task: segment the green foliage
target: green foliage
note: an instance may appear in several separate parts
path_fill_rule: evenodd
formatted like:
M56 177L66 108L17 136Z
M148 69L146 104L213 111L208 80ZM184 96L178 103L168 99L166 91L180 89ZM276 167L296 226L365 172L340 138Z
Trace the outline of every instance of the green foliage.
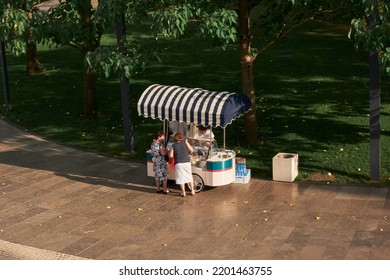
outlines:
M123 70L126 76L130 77L144 70L148 59L148 53L142 45L137 42L129 42L125 44L124 49L120 52L118 52L116 47L112 46L100 46L93 52L88 52L86 56L86 61L93 67L98 75L104 76L107 78L116 75L120 76Z
M28 1L22 0L14 1L16 0L2 0L0 4L0 36L6 39L5 41L8 49L12 54L18 56L26 52L26 41L37 43L43 42L47 39L42 29L43 24L47 22L46 13L43 13L38 10L39 5L46 1L40 0L32 0Z
M162 5L153 12L153 29L156 35L160 34L166 37L171 36L178 38L189 34L196 37L211 38L214 44L226 48L227 44L237 41L237 13L233 10L224 8L225 4L209 1L172 1L176 4L169 3L169 5Z
M272 0L264 0L260 1L253 1L250 10L251 23L250 30L253 37L252 42L260 52L270 46L274 41L278 40L295 28L306 21L316 19L336 20L346 17L350 20L351 16L347 15L354 15L358 7L355 0L280 0L276 1Z
M233 10L216 9L217 5L222 5L223 1L211 1L207 0L193 1L172 1L156 0L142 1L134 0L128 1L125 7L123 1L101 0L95 10L90 10L89 1L79 1L69 0L48 11L48 21L42 21L42 32L51 40L47 43L64 46L69 45L77 48L86 54L86 60L95 72L106 77L119 74L123 69L128 78L142 70L151 56L157 57L156 48L150 46L150 40L133 36L123 42L123 48L118 48L114 45L108 45L100 46L100 38L104 31L109 30L123 17L127 24L141 24L143 20L147 18L148 12L152 12L154 21L151 28L151 37L157 40L158 36L171 36L178 38L184 35L194 34L197 36L211 38L215 44L225 47L227 44L236 40L237 15ZM88 13L89 10L91 14L91 21L90 26L85 26L83 19L83 13Z
M26 52L25 48L26 40L35 41L39 41L39 37L34 37L37 33L32 22L29 18L29 13L35 11L35 5L39 4L42 1L17 1L3 0L0 4L0 37L4 38L7 46L10 50L12 54L18 56Z
M214 38L215 44L220 45L224 48L230 43L236 42L237 38L237 28L236 30L237 22L237 16L236 12L231 10L220 9L208 15L201 15L202 18L204 18L199 27L201 33L203 37L209 37Z
M194 15L193 13L194 11L191 4L186 4L182 5L175 5L169 6L163 9L160 9L153 13L153 17L154 21L153 28L156 34L159 33L166 37L171 36L177 38L183 35L185 31L190 19L192 19Z
M374 51L378 52L382 68L390 76L390 50L389 46L390 40L390 4L388 1L378 0L361 0L361 4L364 9L364 14L362 14L360 18L354 18L351 22L351 28L349 36L353 38L357 49L362 49L369 53Z
M19 13L19 11L12 8L8 8L3 11L1 22L1 33L2 37L6 39L7 44L11 49L13 54L17 56L25 52L25 42L26 41L22 40L28 26L28 18L27 13Z
M143 19L147 18L147 12L151 9L152 3L154 1L147 1L131 0L127 0L127 5L125 9L125 18L128 24L141 24Z
M63 46L67 46L71 45L76 46L81 50L84 46L88 44L87 40L86 31L82 26L82 16L76 8L75 2L70 1L66 1L68 2L63 2L56 7L52 8L48 11L48 20L44 26L42 26L42 32L45 32L50 39L52 44ZM99 36L93 36L96 38ZM91 38L92 36L87 37Z
M211 39L212 43L224 48L237 40L237 31L238 19L236 10L238 5L237 1L211 0L199 0L195 1L181 0L128 0L126 7L123 0L100 0L97 8L93 10L88 0L71 0L63 1L47 13L38 12L36 8L41 1L8 1L2 1L3 8L1 33L8 38L7 42L10 49L13 53L19 55L25 51L24 41L27 27L32 41L64 46L74 46L87 55L87 60L97 73L102 73L106 76L116 74L118 69L124 68L129 78L134 68L137 73L147 60L139 57L147 57L151 54L140 54L140 50L151 50L153 54L157 49L145 48L136 42L126 43L127 54L120 53L119 49L104 47L100 49L100 37L107 30L112 29L113 25L124 16L127 24L135 23L140 24L150 11L153 16L152 30L156 39L160 35L178 38L192 36ZM248 2L251 10L252 30L256 46L249 51L253 55L268 43L283 34L282 29L292 25L295 20L301 20L309 11L313 14L326 9L331 9L343 2L351 2L346 0L329 1L325 0L265 0L259 1L253 0ZM83 15L91 13L90 27L83 23ZM33 17L28 19L28 12L32 12ZM128 65L135 62L133 66Z

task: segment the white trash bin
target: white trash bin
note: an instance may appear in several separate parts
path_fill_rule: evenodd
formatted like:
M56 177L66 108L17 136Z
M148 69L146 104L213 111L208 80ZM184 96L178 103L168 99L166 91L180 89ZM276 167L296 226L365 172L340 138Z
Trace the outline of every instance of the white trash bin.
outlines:
M273 167L273 180L278 181L293 182L297 176L298 174L298 154L286 153L278 153L278 154L274 156L272 161Z

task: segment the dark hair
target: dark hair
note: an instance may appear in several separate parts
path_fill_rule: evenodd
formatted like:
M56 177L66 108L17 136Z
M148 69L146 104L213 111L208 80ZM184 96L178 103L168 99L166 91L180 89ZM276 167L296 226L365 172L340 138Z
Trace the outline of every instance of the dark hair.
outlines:
M182 133L176 133L174 136L174 141L180 141L184 139L184 137Z
M155 138L156 140L160 137L164 135L165 135L163 131L161 130L160 130L156 132Z

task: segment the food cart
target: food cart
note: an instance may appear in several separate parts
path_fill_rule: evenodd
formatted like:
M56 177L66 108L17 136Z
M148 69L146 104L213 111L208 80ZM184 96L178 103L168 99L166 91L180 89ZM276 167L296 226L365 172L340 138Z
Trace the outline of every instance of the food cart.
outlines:
M160 119L163 123L164 131L168 136L169 127L169 123L175 124L194 147L194 153L190 156L191 160L195 191L199 192L203 190L205 185L214 187L229 184L235 182L235 161L236 153L232 150L225 149L225 129L227 125L231 124L233 120L250 110L250 101L248 97L239 93L210 91L199 88L188 88L176 86L170 86L155 84L148 87L142 94L137 105L138 114L147 118ZM223 148L217 146L215 139L200 139L197 134L198 126L213 128L219 127L223 128ZM150 150L147 150L147 176L154 177L152 157ZM175 171L168 168L169 172L168 180L175 180ZM167 148L174 142L167 137ZM206 140L210 145L203 145Z

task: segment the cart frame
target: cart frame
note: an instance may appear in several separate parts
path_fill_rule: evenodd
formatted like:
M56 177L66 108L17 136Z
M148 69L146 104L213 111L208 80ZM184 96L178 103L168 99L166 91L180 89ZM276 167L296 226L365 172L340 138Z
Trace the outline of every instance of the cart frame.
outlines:
M188 88L176 86L170 86L155 84L148 87L142 94L137 104L138 114L146 118L159 119L163 121L164 131L168 131L167 126L165 121L170 121L187 124L192 128L200 125L212 128L219 127L223 128L223 149L212 149L204 165L194 164L192 170L194 181L195 191L199 192L203 190L205 185L212 186L226 185L235 181L235 158L236 154L234 151L225 149L225 129L227 125L231 124L234 120L250 110L251 104L250 100L247 96L240 93L223 92L206 90L199 88ZM154 176L151 154L149 149L147 152L147 160L148 164L147 168L148 176ZM190 134L184 133L188 139L194 139L194 131L190 130ZM175 180L174 171L169 169L169 174L168 179Z

